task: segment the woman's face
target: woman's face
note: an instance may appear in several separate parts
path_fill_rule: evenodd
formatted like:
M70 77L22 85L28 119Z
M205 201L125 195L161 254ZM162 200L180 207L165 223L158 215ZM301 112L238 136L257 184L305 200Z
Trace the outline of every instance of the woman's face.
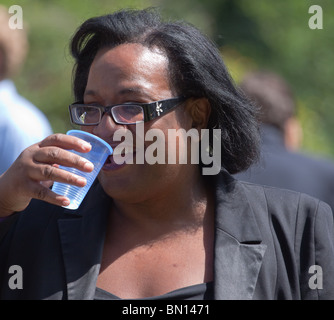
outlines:
M110 115L105 114L100 123L96 126L81 128L100 137L109 143L115 150L122 141L117 141L114 135L116 131L124 137L128 135L133 136L133 143L128 146L126 153L121 155L125 159L133 158L133 164L125 163L118 165L111 155L99 175L100 182L107 193L115 199L129 199L133 202L145 200L162 192L168 192L167 188L175 188L175 184L185 179L191 166L167 163L168 153L168 129L190 129L192 121L190 115L185 110L184 106L180 105L171 111L151 121L141 124L141 128L144 135L151 129L157 129L164 136L163 145L166 152L164 156L166 164L149 164L146 160L152 153L149 147L155 141L147 141L141 134L140 138L135 125L120 125L115 123ZM165 55L156 49L150 49L139 44L123 44L112 49L106 48L98 52L91 66L84 96L84 103L97 104L104 106L133 102L146 103L175 97L170 86L167 73L168 61ZM180 145L181 152L187 152L188 147ZM139 153L145 160L138 164ZM180 149L178 145L175 152Z

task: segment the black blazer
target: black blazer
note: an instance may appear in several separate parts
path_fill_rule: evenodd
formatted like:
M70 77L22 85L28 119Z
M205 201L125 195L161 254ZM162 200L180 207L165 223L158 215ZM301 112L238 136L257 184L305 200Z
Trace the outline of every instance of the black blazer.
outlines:
M216 209L214 258L214 299L334 299L334 253L333 220L331 209L327 204L304 194L246 183L237 181L224 171L212 178L216 186ZM97 182L87 196L78 213L35 200L34 199L25 211L14 215L0 225L0 258L0 299L93 299L100 266L109 199ZM8 271L11 265L20 265L23 271L23 289L11 290L7 284L12 275ZM311 266L319 266L316 274Z
M261 158L258 164L254 165L246 171L236 175L237 179L259 184L272 186L296 191L308 194L321 200L329 204L334 212L334 163L327 159L305 153L289 151L284 144L284 139L282 133L274 127L262 124L261 129L262 144L261 151Z

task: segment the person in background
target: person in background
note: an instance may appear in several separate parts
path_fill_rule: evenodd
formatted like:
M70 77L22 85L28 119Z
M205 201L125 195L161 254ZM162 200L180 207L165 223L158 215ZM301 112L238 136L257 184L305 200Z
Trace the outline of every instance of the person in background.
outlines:
M35 106L17 92L14 82L11 80L18 72L24 61L28 47L28 41L24 29L11 29L8 23L10 16L7 9L0 5L0 174L7 170L14 161L25 148L43 139L53 133L52 128L46 116Z
M290 87L286 81L278 74L268 71L263 70L254 72L247 74L241 82L240 86L243 91L259 108L259 112L260 128L262 140L262 152L259 163L252 166L247 170L235 175L238 179L259 184L289 189L305 193L318 198L326 202L334 209L334 163L328 159L302 152L300 150L303 132L296 116L296 104L294 96Z

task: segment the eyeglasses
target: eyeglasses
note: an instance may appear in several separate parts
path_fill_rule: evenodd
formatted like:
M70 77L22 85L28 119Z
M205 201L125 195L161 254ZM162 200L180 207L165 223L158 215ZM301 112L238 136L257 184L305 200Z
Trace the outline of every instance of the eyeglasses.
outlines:
M122 124L134 124L149 121L161 116L180 104L187 99L184 97L177 97L169 99L157 101L150 103L133 103L119 104L108 106L104 106L85 104L78 102L73 103L69 107L69 111L72 123L83 126L94 126L100 123L104 114L107 113L112 116L115 123Z

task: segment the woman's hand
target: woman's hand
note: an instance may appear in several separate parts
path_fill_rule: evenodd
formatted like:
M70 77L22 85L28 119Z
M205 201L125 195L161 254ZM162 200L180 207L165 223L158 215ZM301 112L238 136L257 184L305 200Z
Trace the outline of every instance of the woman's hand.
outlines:
M90 144L78 138L63 134L54 134L49 136L44 140L25 149L7 171L0 176L0 217L4 217L21 210L25 209L33 198L39 199L60 206L69 205L69 198L58 195L49 189L54 181L63 182L82 187L86 184L86 180L82 177L70 173L59 168L59 165L76 168L85 172L91 172L94 165L87 160L69 151L73 149L79 152L89 152L91 148Z

